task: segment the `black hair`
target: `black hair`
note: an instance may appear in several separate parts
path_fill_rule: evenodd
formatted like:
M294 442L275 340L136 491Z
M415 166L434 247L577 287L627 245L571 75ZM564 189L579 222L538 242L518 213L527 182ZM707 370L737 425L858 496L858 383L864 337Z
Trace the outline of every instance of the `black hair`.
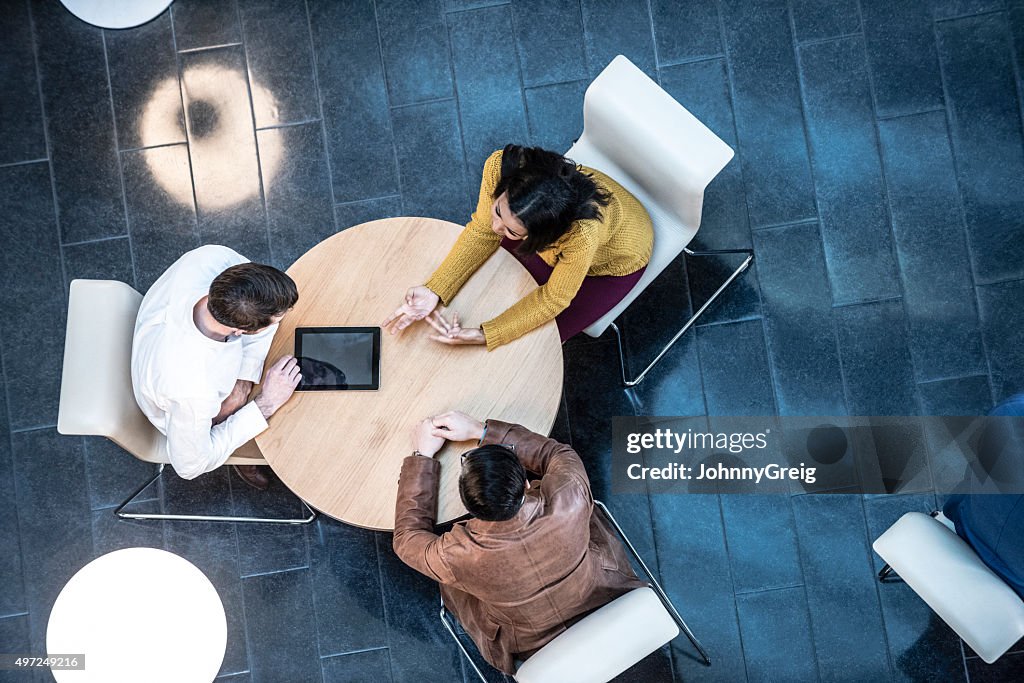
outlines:
M486 521L505 521L515 516L522 504L527 481L526 470L513 451L501 445L489 444L466 452L459 482L460 496L465 507L474 517Z
M243 263L228 268L214 279L209 290L208 311L218 323L247 332L255 332L272 325L272 318L282 314L294 306L298 299L297 287L292 279L282 271L267 265L251 263Z
M536 147L524 147L510 144L503 149L501 177L493 193L493 199L507 192L510 209L526 228L528 233L519 249L520 253L536 253L550 246L566 233L575 220L602 219L601 208L608 205L611 196L576 164L562 155Z

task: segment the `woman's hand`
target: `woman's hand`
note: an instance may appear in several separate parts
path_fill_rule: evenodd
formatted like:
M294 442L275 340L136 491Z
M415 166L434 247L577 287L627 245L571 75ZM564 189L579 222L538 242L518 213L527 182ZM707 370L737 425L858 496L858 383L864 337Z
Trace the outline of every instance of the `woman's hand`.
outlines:
M462 328L459 319L458 313L454 313L450 323L439 311L433 311L427 318L427 322L441 334L430 335L432 340L451 345L481 345L486 343L483 331L479 328Z
M393 334L403 330L414 322L425 318L436 309L440 301L439 296L428 288L422 285L413 287L407 291L404 304L398 308L389 318L385 320L382 326Z

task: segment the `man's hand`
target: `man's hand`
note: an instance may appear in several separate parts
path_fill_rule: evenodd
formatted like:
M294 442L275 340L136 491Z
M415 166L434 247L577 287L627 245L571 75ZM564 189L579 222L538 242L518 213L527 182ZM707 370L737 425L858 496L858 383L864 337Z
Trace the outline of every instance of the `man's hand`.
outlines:
M434 428L429 417L417 424L413 431L413 435L414 449L424 456L433 457L441 448L445 442L445 438L433 434Z
M235 384L232 390L222 403L219 413L213 419L211 424L216 425L221 423L247 403L249 399L249 395L253 386L253 382L246 380L238 379Z
M439 296L427 287L421 285L410 288L406 294L404 304L395 310L391 316L383 322L382 327L389 330L392 335L403 330L414 322L426 318L437 306L440 300Z
M261 391L254 401L266 420L273 415L293 394L301 378L297 361L292 355L285 355L278 359L265 373L261 387Z
M484 430L484 425L467 414L457 411L451 411L434 417L430 420L433 426L432 435L454 441L481 440Z
M449 345L481 345L486 344L485 336L481 328L463 328L459 319L459 314L455 312L450 323L439 311L434 310L426 319L429 324L441 334L431 335L430 339Z

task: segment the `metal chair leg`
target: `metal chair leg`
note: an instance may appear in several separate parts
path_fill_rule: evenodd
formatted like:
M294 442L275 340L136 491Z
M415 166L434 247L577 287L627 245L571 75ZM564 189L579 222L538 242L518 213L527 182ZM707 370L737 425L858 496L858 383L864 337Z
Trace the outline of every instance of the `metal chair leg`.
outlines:
M163 474L165 465L160 463L157 474L139 487L119 506L114 510L114 514L123 519L187 521L232 522L241 523L265 523L301 525L309 523L316 519L317 513L303 501L299 499L303 506L309 512L308 516L297 518L265 518L216 515L193 515L150 513L136 513L124 512L124 509L134 501L136 497L160 478Z
M444 604L442 595L441 600L440 618L444 626L456 643L462 654L473 668L482 683L488 683L486 678L476 664L458 636L449 620L448 612Z
M685 323L681 328L643 371L635 378L631 380L626 377L626 363L623 350L620 330L614 322L609 325L616 336L619 354L623 385L627 387L633 387L639 384L649 372L665 355L678 340L694 325L697 320L726 289L747 269L754 259L754 252L749 249L715 250L695 251L684 248L684 252L690 256L711 256L742 253L747 255L740 265L723 283L707 301Z
M887 563L878 574L878 581L885 583L894 579L889 579L890 575L893 575L893 568Z
M659 598L677 625L685 634L703 659L706 666L711 666L711 661L706 651L682 618L665 592L626 535L624 531L612 515L607 507L600 501L595 499L594 503L602 512L611 524L635 559L650 582Z

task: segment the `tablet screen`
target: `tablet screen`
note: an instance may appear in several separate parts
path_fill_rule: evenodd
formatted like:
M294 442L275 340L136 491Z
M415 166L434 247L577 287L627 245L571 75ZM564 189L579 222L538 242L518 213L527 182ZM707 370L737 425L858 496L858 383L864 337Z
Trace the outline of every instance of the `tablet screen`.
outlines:
M295 355L298 360L302 378L296 390L379 390L380 327L313 327L308 328L297 328L295 334Z

